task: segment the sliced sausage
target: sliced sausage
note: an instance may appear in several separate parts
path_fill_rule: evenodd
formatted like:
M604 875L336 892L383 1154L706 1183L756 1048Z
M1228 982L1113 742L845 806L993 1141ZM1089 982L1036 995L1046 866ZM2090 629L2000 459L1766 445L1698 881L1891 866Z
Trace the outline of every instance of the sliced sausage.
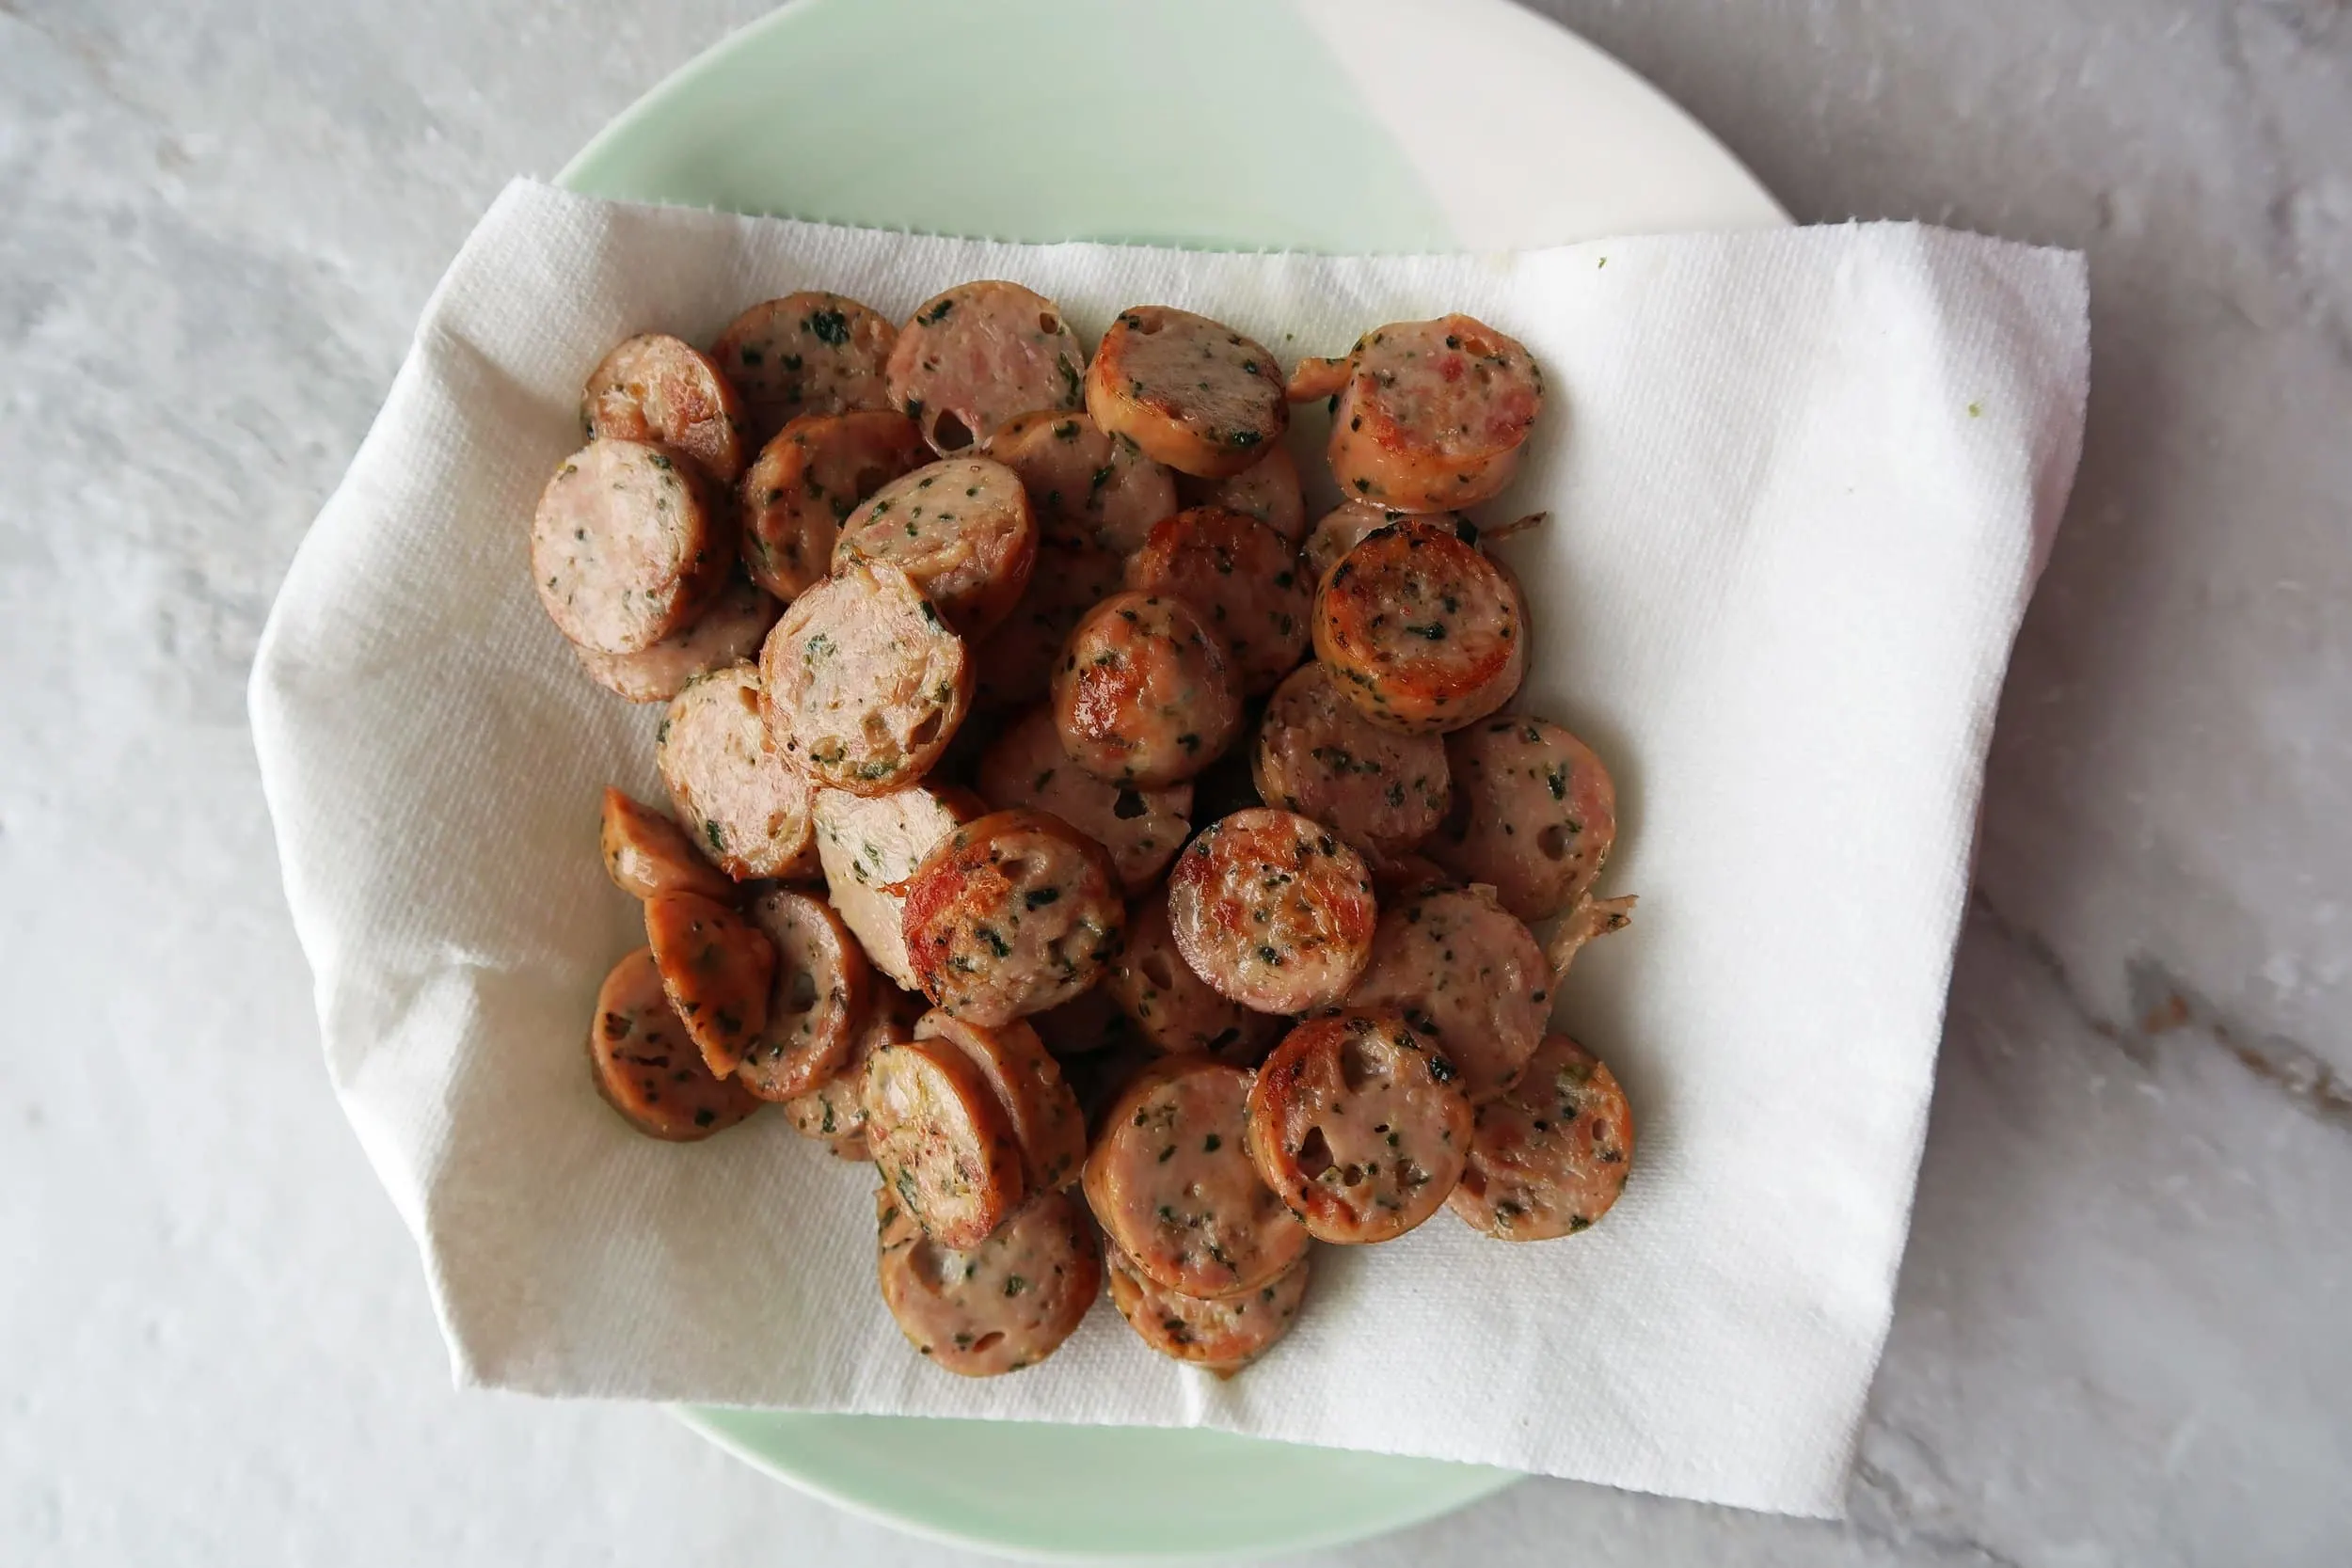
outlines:
M1542 920L1565 910L1593 887L1613 842L1615 820L1614 784L1601 761L1583 742L1559 724L1522 715L1498 715L1448 735L1443 744L1456 791L1453 809L1424 848L1429 857L1460 879L1493 886L1505 909L1525 921Z
M1278 1046L1255 1077L1248 1106L1249 1147L1258 1169L1318 1240L1339 1243L1369 1243L1390 1240L1416 1227L1437 1211L1459 1180L1470 1140L1472 1112L1449 1062L1396 1013L1348 1010L1303 1021Z
M1552 971L1532 930L1496 903L1491 888L1476 887L1430 889L1391 908L1381 917L1369 963L1347 997L1347 1006L1401 1013L1456 1069L1458 1086L1474 1105L1493 1099L1517 1080L1543 1036L1551 1007Z
M942 1040L880 1044L867 1058L862 1093L866 1117L864 1134L882 1182L927 1235L945 1246L961 1250L976 1248L1017 1209L1025 1195L1022 1152L998 1101L972 1060Z
M1445 732L1464 727L1501 707L1518 689L1524 672L1525 615L1518 587L1495 562L1450 531L1414 520L1374 531L1324 578L1314 602L1314 651L1339 679L1342 690L1374 723L1409 733Z
M917 782L950 742L971 701L973 677L963 643L900 568L887 561L858 560L847 563L789 605L764 644L761 658L770 729L789 761L819 784L863 795L880 795Z
M1068 538L1099 545L1122 554L1139 546L1155 522L1178 510L1176 481L1169 469L1145 456L1133 441L1107 436L1083 412L1048 408L1019 415L1000 426L982 446L982 454L1009 466L1019 475L1031 499L1041 532L1049 538Z
M742 401L717 364L687 342L664 334L646 334L631 338L613 349L589 376L580 407L587 436L660 443L687 454L717 484L730 484L741 471L749 452L749 428Z
M842 523L882 485L926 464L931 455L913 422L892 409L853 409L847 412L805 415L792 421L763 446L739 485L743 562L754 578L773 595L789 602L828 574Z
M1120 940L1125 920L1116 872L1105 850L1072 826L1041 811L999 811L958 829L939 842L905 883L902 932L919 987L940 1009L964 1021L992 1027L1061 1004L1095 984Z
M1033 1366L1052 1354L1074 1331L1101 1291L1102 1269L1099 1244L1074 1201L1060 1192L1048 1192L1030 1201L992 1236L969 1250L954 1250L928 1237L888 1187L877 1192L879 1279L883 1301L911 1344L947 1371L969 1377L993 1376Z
M1321 822L1359 850L1375 869L1407 853L1440 824L1450 801L1448 751L1437 736L1401 734L1374 724L1342 695L1325 664L1311 660L1286 678L1270 700L1261 721L1253 755L1253 780L1263 800Z
M670 1001L713 1074L732 1074L764 1028L775 960L775 948L765 934L726 905L698 894L671 891L645 900L644 908L649 944Z
M924 1015L914 1027L916 1039L946 1041L961 1051L977 1067L1003 1108L1023 1153L1025 1186L1033 1194L1046 1192L1076 1180L1087 1148L1085 1117L1057 1062L1029 1023L1017 1020L996 1028L985 1028L935 1010Z
M608 786L602 801L601 849L607 871L618 888L643 900L669 891L695 892L719 900L733 897L734 883L705 858L673 819Z
M774 946L775 961L764 1026L743 1056L737 1076L764 1101L789 1101L834 1077L847 1064L856 1029L865 1017L873 975L865 955L840 917L819 895L780 888L755 898L745 912Z
M993 710L1024 707L1045 700L1070 634L1088 611L1121 587L1124 557L1101 546L1065 537L1041 536L1031 580L1010 615L977 645L973 659L977 671L976 705Z
M865 305L839 294L811 290L763 302L737 316L712 346L712 357L743 396L756 438L764 443L797 417L887 407L884 370L898 332L889 321Z
M1168 882L1168 912L1177 948L1191 970L1221 995L1263 1013L1294 1014L1335 1004L1345 994L1369 958L1377 914L1370 875L1361 858L1330 831L1301 816L1270 807L1237 812L1203 831L1179 857Z
M903 882L952 830L985 814L985 804L961 791L916 785L868 799L832 789L818 790L813 811L817 849L833 904L865 949L874 967L905 990L920 990L902 938Z
M675 698L691 681L714 670L755 657L782 609L773 597L741 577L731 575L716 597L683 629L632 654L610 654L574 645L574 652L592 679L625 699L638 703L666 702Z
M1256 462L1234 475L1214 480L1184 476L1177 482L1177 493L1184 507L1216 506L1257 518L1295 547L1307 532L1302 488L1296 463L1286 444L1278 441Z
M1180 599L1194 608L1222 642L1242 693L1253 696L1270 690L1306 656L1313 594L1298 572L1295 551L1277 531L1253 517L1215 507L1199 507L1164 518L1125 565L1128 589Z
M700 470L681 453L650 443L600 438L564 462L543 492L534 513L531 539L533 581L544 607L564 635L580 647L610 654L636 654L686 628L723 584L735 544L732 511L717 504Z
M1302 575L1311 587L1319 585L1330 569L1371 532L1415 515L1359 500L1346 500L1321 517L1300 548ZM1453 528L1464 520L1451 513L1429 515L1426 520L1437 526Z
M1085 1163L1084 1190L1089 1205L1107 1236L1149 1280L1189 1295L1211 1300L1257 1290L1295 1264L1306 1252L1309 1233L1261 1177L1246 1145L1250 1074L1202 1056L1169 1057L1144 1071L1117 1101Z
M1244 721L1239 692L1223 646L1207 629L1201 617L1180 600L1127 591L1104 600L1081 619L1067 641L1051 689L1056 723L1066 752L1076 765L1106 782L1141 788L1162 787L1191 778L1209 766L1232 742Z
M1303 1302L1311 1268L1308 1255L1258 1289L1217 1299L1203 1299L1170 1291L1145 1276L1113 1246L1104 1248L1111 1299L1131 1328L1152 1351L1227 1378L1261 1356L1288 1331Z
M886 371L889 401L917 423L935 451L947 456L985 438L1016 415L1042 409L1079 409L1086 353L1053 301L1015 283L977 280L957 286L924 303L901 329Z
M600 987L587 1044L593 1079L599 1095L627 1121L647 1135L672 1141L695 1141L732 1126L758 1108L760 1102L733 1080L712 1073L664 994L660 969L649 948L641 948L620 960Z
M849 1053L834 1074L782 1105L783 1114L801 1135L826 1141L836 1154L862 1161L871 1157L865 1145L866 1113L862 1095L866 1065L873 1051L883 1045L911 1041L913 1022L924 1011L923 1000L879 980L869 987L866 1008L853 1027ZM853 1141L858 1151L853 1155L844 1151Z
M953 627L967 637L980 638L1009 615L1029 581L1036 557L1037 531L1026 492L1012 469L984 457L943 460L907 473L882 486L854 511L843 526L834 554L834 568L858 561L888 561L899 566Z
M1431 321L1391 324L1358 341L1346 362L1344 384L1337 389L1328 455L1333 475L1346 495L1408 512L1438 512L1475 504L1494 496L1509 483L1545 400L1540 368L1522 344L1471 318L1456 314ZM1309 378L1304 365L1293 387L1319 396L1329 377Z
M1563 1033L1545 1038L1518 1085L1477 1111L1467 1164L1448 1206L1472 1227L1505 1241L1536 1241L1574 1234L1590 1227L1614 1204L1625 1185L1634 1149L1634 1127L1625 1094L1609 1068Z
M1064 751L1050 709L1040 707L1020 719L981 756L976 782L979 794L997 809L1031 808L1052 814L1098 842L1109 852L1122 889L1132 894L1152 884L1189 835L1192 786L1185 783L1148 791L1107 784L1072 764Z
M1088 412L1102 430L1129 437L1150 457L1184 473L1214 479L1235 475L1259 461L1288 429L1288 406L1279 366L1263 346L1210 318L1169 307L1139 306L1121 311L1101 341L1084 381Z
M1245 1006L1214 990L1195 973L1177 946L1169 923L1167 891L1150 892L1130 912L1126 939L1101 987L1158 1051L1168 1053L1205 1053L1240 1067L1255 1067L1281 1032L1281 1021Z
M816 874L811 822L812 790L806 778L775 748L763 716L761 681L751 664L740 663L694 680L674 700L659 732L656 761L687 831L721 867L739 880L756 878L803 879Z

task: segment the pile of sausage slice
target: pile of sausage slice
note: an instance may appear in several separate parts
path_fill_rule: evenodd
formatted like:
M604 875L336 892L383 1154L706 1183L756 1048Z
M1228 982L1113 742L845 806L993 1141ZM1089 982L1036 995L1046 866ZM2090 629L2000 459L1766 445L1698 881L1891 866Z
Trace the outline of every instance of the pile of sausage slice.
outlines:
M1511 705L1526 670L1530 607L1471 512L1507 486L1546 399L1541 372L1521 344L1466 315L1382 325L1340 356L1282 367L1262 342L1208 317L1161 305L1122 309L1089 349L1059 306L1015 282L974 281L924 301L901 325L843 295L805 292L755 305L703 349L657 332L624 341L585 380L585 445L548 481L530 530L533 587L589 676L629 702L666 704L654 758L675 815L607 790L601 845L614 884L643 902L647 942L610 971L588 1036L594 1086L630 1127L658 1139L698 1141L776 1103L793 1130L874 1169L880 1295L914 1348L953 1373L994 1376L1051 1355L1103 1292L1152 1350L1225 1376L1267 1352L1300 1310L1315 1246L1392 1241L1446 1209L1484 1234L1522 1243L1581 1232L1615 1202L1634 1148L1627 1099L1608 1067L1549 1023L1559 984L1582 942L1626 924L1633 899L1596 895L1616 825L1611 775L1576 735ZM1293 403L1325 403L1338 506L1311 525L1289 434Z

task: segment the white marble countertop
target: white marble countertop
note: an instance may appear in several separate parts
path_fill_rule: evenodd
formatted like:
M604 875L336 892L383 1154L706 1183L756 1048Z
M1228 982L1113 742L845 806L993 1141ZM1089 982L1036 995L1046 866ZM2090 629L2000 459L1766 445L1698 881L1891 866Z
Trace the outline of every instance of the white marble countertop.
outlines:
M1315 1561L1987 1565L2340 1563L2352 1559L2352 12L2342 0L1547 0L1543 7L1657 81L1723 136L1800 217L1916 216L2086 248L2093 259L2095 391L2075 503L2018 648L1994 752L1978 895L1963 945L1912 1243L1844 1526L1791 1522L1556 1482L1528 1482L1463 1515ZM453 1393L411 1247L330 1100L243 724L243 681L262 615L294 544L368 424L433 279L508 173L552 170L605 119L685 57L763 8L755 0L550 7L531 1L0 0L0 933L20 1000L0 1073L0 1557L11 1563L943 1562L955 1560L764 1481L650 1411Z

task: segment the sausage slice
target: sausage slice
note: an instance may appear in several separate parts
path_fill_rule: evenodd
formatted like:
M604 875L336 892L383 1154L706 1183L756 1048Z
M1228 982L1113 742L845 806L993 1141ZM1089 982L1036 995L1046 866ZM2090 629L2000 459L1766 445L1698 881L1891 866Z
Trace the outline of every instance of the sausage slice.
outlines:
M1131 895L1152 884L1190 833L1191 784L1182 784L1143 791L1104 783L1072 763L1064 751L1050 709L1040 707L1020 719L982 755L976 779L979 794L999 810L1028 808L1051 813L1102 845L1110 855L1121 887Z
M610 654L574 645L574 652L590 677L621 697L635 703L667 702L675 698L691 681L714 670L755 657L782 609L773 597L741 577L730 576L717 596L684 628L634 654Z
M1517 1080L1542 1037L1551 1008L1552 970L1533 932L1496 902L1491 889L1476 886L1426 891L1388 910L1380 918L1370 962L1347 997L1347 1006L1398 1012L1454 1066L1458 1086L1474 1105L1492 1100Z
M584 648L610 654L636 654L684 629L723 584L735 544L732 513L716 503L700 470L683 452L644 442L600 438L564 461L543 492L533 515L531 548L534 586L549 616L567 639Z
M587 1043L593 1080L600 1096L628 1123L645 1134L669 1141L696 1141L736 1124L759 1107L759 1102L732 1079L714 1075L693 1044L665 994L659 968L650 948L639 948L615 964L601 986Z
M1377 912L1370 876L1360 857L1330 831L1303 816L1271 807L1238 812L1205 829L1180 856L1168 881L1168 912L1177 948L1195 974L1225 997L1263 1013L1294 1014L1335 1004L1346 993L1370 957Z
M1098 1243L1073 1199L1053 1191L1033 1199L994 1233L971 1249L958 1251L926 1236L896 1194L886 1187L877 1193L879 1281L884 1303L912 1345L947 1371L971 1378L998 1375L1034 1365L1048 1356L1076 1329L1101 1291L1102 1266Z
M1312 594L1299 576L1295 549L1276 531L1253 517L1212 506L1180 512L1154 526L1146 544L1126 562L1125 579L1129 589L1182 600L1193 608L1223 643L1236 680L1245 696L1270 691L1304 657L1309 642Z
M1454 732L1443 744L1457 793L1453 809L1424 848L1429 857L1459 878L1494 887L1503 907L1523 920L1535 921L1559 913L1590 891L1614 841L1615 804L1613 780L1598 757L1565 727L1528 716L1500 715Z
M789 1101L834 1077L847 1064L856 1028L866 1014L872 973L862 950L835 911L821 897L788 888L762 894L746 910L751 921L774 945L775 965L767 1005L766 1022L738 1067L737 1076L764 1101Z
M964 1053L942 1040L880 1044L867 1058L863 1092L866 1118L864 1136L885 1186L926 1234L946 1247L975 1249L1018 1208L1025 1194L1022 1153L1000 1105L977 1069Z
M1116 1101L1085 1164L1084 1190L1089 1206L1107 1236L1146 1277L1168 1289L1209 1300L1258 1290L1295 1263L1306 1252L1309 1233L1261 1177L1246 1145L1250 1077L1246 1071L1204 1057L1170 1057L1146 1069Z
M858 507L844 524L834 552L834 567L859 561L888 561L899 566L952 626L968 637L981 637L1009 614L1029 581L1036 556L1037 531L1028 499L1018 476L1007 466L984 458L963 457L933 463L889 482Z
M1076 1180L1087 1150L1085 1117L1058 1066L1032 1026L1017 1020L996 1028L985 1028L935 1010L924 1015L914 1027L916 1039L945 1041L962 1052L977 1068L998 1100L1023 1152L1025 1186L1033 1194L1047 1192Z
M1431 321L1391 324L1359 340L1346 361L1344 384L1338 389L1327 456L1343 494L1418 514L1461 508L1490 499L1508 483L1545 400L1541 371L1522 344L1472 318L1456 314ZM1329 380L1306 377L1304 365L1293 386L1317 396Z
M917 782L950 742L972 698L972 674L963 643L899 567L888 562L860 559L847 562L788 607L764 644L761 658L770 729L789 761L819 784L863 795L880 795Z
M995 813L958 829L938 844L905 882L902 929L912 966L922 990L939 1008L963 1021L992 1027L1064 1003L1094 984L1120 941L1125 920L1116 872L1105 850L1075 829L1045 812L1020 810Z
M1345 556L1322 582L1314 603L1314 651L1340 680L1342 691L1375 723L1407 733L1443 732L1464 727L1501 707L1518 689L1524 671L1525 614L1517 586L1498 564L1454 532L1417 520L1377 529Z
M764 1028L776 955L767 936L726 905L698 894L673 891L646 900L644 906L648 941L669 999L713 1074L732 1074Z
M607 871L618 888L643 900L672 890L692 892L722 900L733 897L734 883L699 853L689 837L673 819L608 786L602 801L601 849Z
M885 372L890 403L914 420L936 452L948 456L981 440L1017 415L1042 409L1080 408L1086 354L1054 302L1020 285L1003 281L975 281L950 289L921 305L900 331Z
M865 1145L866 1117L863 1092L866 1065L873 1051L883 1045L911 1041L913 1022L924 1009L922 1001L882 981L869 986L866 1008L853 1027L848 1054L834 1074L783 1104L782 1110L794 1131L804 1136L826 1141L837 1155L861 1161L871 1158ZM844 1151L854 1143L855 1154Z
M789 602L829 572L841 524L883 484L929 462L930 452L911 420L890 409L852 409L846 412L806 415L793 420L765 444L739 485L743 562L755 579L777 597Z
M646 334L631 338L613 349L588 377L581 406L583 427L591 440L603 437L659 443L686 453L718 484L731 483L741 471L748 453L748 424L742 401L716 363L688 343L666 334Z
M1466 1224L1505 1241L1536 1241L1574 1234L1590 1227L1612 1207L1624 1189L1633 1154L1635 1131L1626 1096L1609 1068L1563 1033L1545 1038L1518 1085L1477 1111L1466 1168L1447 1204Z
M1169 469L1145 456L1133 441L1105 435L1084 412L1049 408L1018 415L999 427L982 445L982 453L1014 469L1026 488L1043 535L1093 543L1122 554L1140 546L1154 523L1178 510L1176 483Z
M1222 1378L1231 1376L1262 1355L1289 1330L1303 1302L1311 1264L1305 1254L1287 1270L1258 1289L1217 1299L1203 1299L1170 1291L1147 1278L1113 1246L1105 1246L1104 1261L1112 1302L1132 1329L1151 1349L1179 1361L1196 1365Z
M1472 1113L1449 1063L1395 1013L1349 1010L1305 1021L1291 1031L1256 1075L1248 1104L1249 1147L1258 1169L1317 1239L1339 1244L1389 1241L1419 1225L1438 1210L1460 1178L1470 1139Z
M890 322L865 305L839 294L811 290L763 302L737 316L712 346L712 357L743 396L756 438L764 443L797 417L887 407L883 372L898 333Z
M1185 475L1177 482L1177 493L1184 507L1216 506L1257 518L1295 547L1307 532L1302 486L1296 464L1287 445L1277 441L1258 461L1235 474L1215 481Z
M1167 891L1161 888L1147 895L1130 913L1126 939L1101 987L1158 1051L1168 1053L1202 1053L1237 1066L1255 1067L1281 1032L1281 1021L1253 1010L1219 993L1198 975L1178 949L1169 923Z
M1175 599L1127 591L1103 601L1082 618L1066 642L1052 691L1056 721L1065 751L1079 767L1109 783L1145 788L1165 786L1191 778L1212 764L1237 735L1243 721L1240 696L1223 646L1190 607Z
M730 877L796 879L813 876L810 784L773 744L763 717L761 682L752 665L740 662L692 681L675 699L659 732L656 761L687 831Z
M903 884L931 849L958 826L986 814L983 803L961 791L916 785L870 799L830 789L818 791L813 813L817 848L833 905L859 941L875 968L908 991L920 990L903 941Z
M1261 721L1253 757L1253 780L1263 799L1327 825L1378 868L1413 849L1444 819L1451 797L1447 749L1437 736L1401 734L1374 724L1342 695L1325 664L1311 660L1285 679L1270 700Z
M1104 546L1067 537L1041 536L1031 579L1010 615L977 645L973 659L977 671L976 704L992 710L1023 707L1046 700L1067 640L1084 615L1101 601L1120 590L1125 558Z
M1132 438L1148 456L1182 472L1213 480L1237 474L1259 461L1288 429L1288 408L1280 370L1263 346L1208 317L1168 307L1136 306L1120 312L1100 342L1084 382L1088 412L1102 430Z

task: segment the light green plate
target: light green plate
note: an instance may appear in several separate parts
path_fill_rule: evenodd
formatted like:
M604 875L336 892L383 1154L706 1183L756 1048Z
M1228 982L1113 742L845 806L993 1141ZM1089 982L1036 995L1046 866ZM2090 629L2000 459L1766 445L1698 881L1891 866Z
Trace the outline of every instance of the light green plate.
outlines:
M592 194L928 231L1043 242L1082 237L1223 248L1396 251L1501 248L1661 230L1765 227L1788 221L1754 179L1670 102L1574 37L1498 0L799 0L695 60L612 122L559 176L566 187ZM851 1510L941 1541L1034 1557L1225 1558L1331 1544L1427 1520L1518 1480L1508 1471L1172 1430L1089 1428L716 1409L679 1411L686 1423L757 1466Z

